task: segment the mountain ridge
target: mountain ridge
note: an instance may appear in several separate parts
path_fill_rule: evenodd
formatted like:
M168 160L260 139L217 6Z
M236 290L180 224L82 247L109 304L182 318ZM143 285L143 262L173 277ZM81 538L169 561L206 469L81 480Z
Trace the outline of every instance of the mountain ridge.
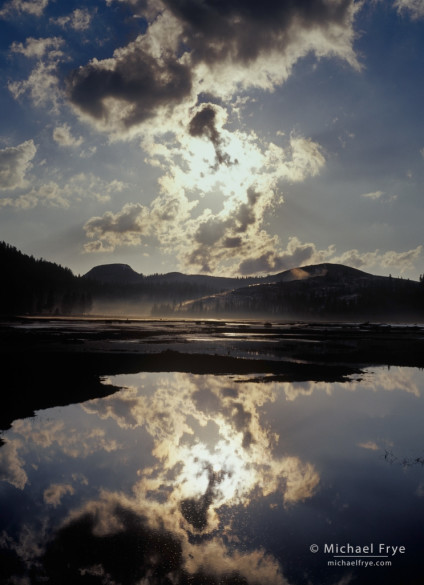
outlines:
M146 275L142 273L138 273L127 264L119 263L96 265L81 277L105 283L119 282L121 284L129 284L133 282L141 282L147 279L167 280L196 279L205 281L209 280L224 281L240 283L261 283L287 281L294 280L302 280L306 278L315 278L320 276L324 276L324 272L333 272L337 269L340 274L356 274L358 277L387 278L389 277L374 275L352 267L336 263L323 263L291 268L277 273L264 276L235 277L227 276L218 276L210 274L188 274L176 271Z
M370 274L358 269L339 264L325 263L292 268L275 274L258 277L232 277L185 274L178 272L148 275L139 274L127 264L120 263L101 265L93 268L85 276L75 276L71 270L45 260L26 255L5 242L0 242L0 269L3 276L3 285L0 291L1 311L3 315L108 315L170 317L188 316L262 318L313 320L319 319L378 320L391 321L401 319L409 321L424 320L424 274L420 278L420 282Z
M182 313L225 315L247 314L261 316L275 315L281 318L308 320L323 319L378 319L382 320L424 318L424 283L385 276L373 275L354 268L339 264L324 263L291 269L268 278L266 282L239 288L223 293L185 302L181 308Z

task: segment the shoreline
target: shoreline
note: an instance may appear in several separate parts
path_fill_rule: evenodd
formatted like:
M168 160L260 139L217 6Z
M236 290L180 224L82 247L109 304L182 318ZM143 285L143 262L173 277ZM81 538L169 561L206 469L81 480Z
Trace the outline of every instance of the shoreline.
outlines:
M342 382L361 375L366 368L398 366L424 368L424 327L376 324L310 323L300 322L290 323L255 321L155 320L115 322L110 320L46 319L32 318L0 324L0 349L3 360L3 392L0 401L0 429L6 429L17 418L32 416L35 410L81 402L115 392L120 389L103 383L104 378L125 373L178 371L194 374L249 376L249 381L277 381L296 382L311 381Z

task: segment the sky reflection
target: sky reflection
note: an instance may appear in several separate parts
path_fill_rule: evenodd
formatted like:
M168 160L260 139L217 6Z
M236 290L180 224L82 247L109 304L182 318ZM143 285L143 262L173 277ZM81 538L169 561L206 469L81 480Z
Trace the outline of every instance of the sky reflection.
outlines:
M377 369L346 383L278 382L226 376L199 376L182 373L146 373L118 376L105 381L124 388L114 394L77 405L40 411L36 417L15 421L11 429L3 434L4 443L0 448L0 490L4 510L0 518L0 556L4 582L14 584L40 583L159 584L308 584L375 583L376 572L385 583L414 583L421 570L419 558L424 507L424 483L422 462L423 371L410 368ZM383 543L407 547L404 556L393 558L392 567L356 568L328 566L333 557L323 552L324 543L349 543L361 546ZM315 542L321 551L314 555L308 548Z

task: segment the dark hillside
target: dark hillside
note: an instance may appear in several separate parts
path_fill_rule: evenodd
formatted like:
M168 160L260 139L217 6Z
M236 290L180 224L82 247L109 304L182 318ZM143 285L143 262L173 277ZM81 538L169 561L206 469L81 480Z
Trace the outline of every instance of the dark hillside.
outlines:
M424 283L389 277L376 276L342 265L322 264L294 269L277 275L274 282L241 288L224 294L207 297L184 305L182 310L193 313L221 315L225 314L271 316L288 319L317 320L360 320L415 321L424 319Z
M128 264L107 264L105 265L100 265L93 268L83 276L85 278L103 283L133 284L142 281L143 275L136 273Z
M0 269L2 277L2 285L0 289L0 314L6 315L27 314L59 314L84 313L90 309L91 301L89 293L78 278L69 269L48 261L24 254L5 242L0 242Z

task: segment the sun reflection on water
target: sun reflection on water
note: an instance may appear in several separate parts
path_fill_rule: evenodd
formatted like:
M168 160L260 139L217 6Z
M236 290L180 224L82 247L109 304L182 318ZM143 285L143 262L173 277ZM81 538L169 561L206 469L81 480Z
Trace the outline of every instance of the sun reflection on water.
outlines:
M198 376L181 373L126 375L109 381L126 387L114 394L69 407L51 410L49 414L15 422L0 450L0 476L11 491L12 501L19 493L27 505L19 520L10 521L0 538L0 547L16 555L30 573L42 570L34 583L42 582L46 573L52 582L59 582L65 562L75 585L90 577L100 583L177 583L181 585L211 584L284 585L295 583L283 576L284 554L277 554L279 543L270 551L246 530L246 526L264 526L278 516L288 523L278 527L278 537L289 547L290 533L296 533L295 520L310 512L309 522L336 523L336 502L347 516L356 503L355 486L338 477L321 456L324 451L342 467L360 462L355 481L365 481L360 474L370 473L370 457L377 458L374 481L390 486L384 474L381 437L389 436L396 454L406 427L391 425L409 404L412 429L421 403L420 380L411 369L394 369L391 378L384 369L345 384L268 382L222 376ZM119 559L124 557L133 576L125 581ZM329 478L344 487L333 494ZM316 505L328 505L324 513L315 514ZM407 487L411 493L420 494L416 485ZM380 491L372 486L370 499ZM33 513L28 513L33 498ZM344 416L335 418L334 411Z

